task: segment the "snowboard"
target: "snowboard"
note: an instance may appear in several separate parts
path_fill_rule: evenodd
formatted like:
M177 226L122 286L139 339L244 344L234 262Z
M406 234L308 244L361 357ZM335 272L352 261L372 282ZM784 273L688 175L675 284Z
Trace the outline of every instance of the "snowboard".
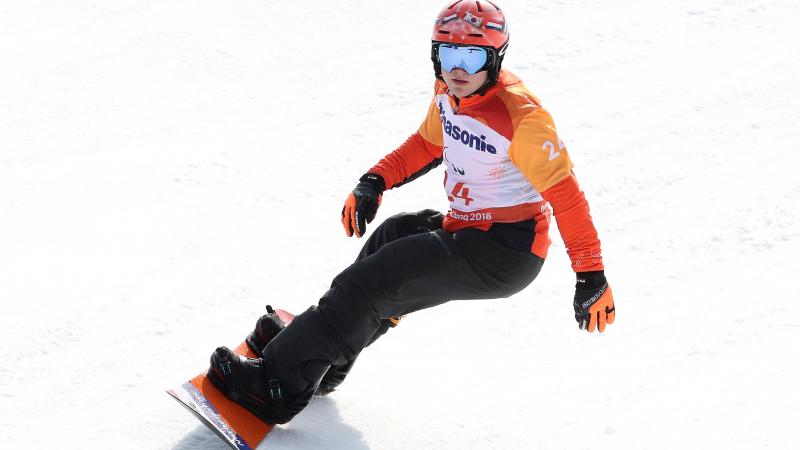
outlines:
M238 450L251 450L257 447L273 429L273 425L265 423L245 408L225 397L223 393L214 386L207 376L207 372L203 372L184 383L166 391L170 395L231 447ZM235 353L250 357L257 357L250 349L245 341L234 349ZM279 309L275 311L282 321L288 326L294 317L291 313Z

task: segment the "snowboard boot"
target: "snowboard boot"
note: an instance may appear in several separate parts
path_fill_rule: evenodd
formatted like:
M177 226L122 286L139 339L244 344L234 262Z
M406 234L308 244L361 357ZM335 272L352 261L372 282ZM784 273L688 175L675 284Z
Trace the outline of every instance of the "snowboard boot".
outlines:
M305 408L311 400L316 384L304 383L308 386L304 389L291 389L291 385L283 382L274 375L262 358L249 358L233 353L228 347L218 347L211 357L208 377L214 386L218 389L229 399L239 404L268 424L284 424ZM320 376L327 370L326 366L311 368Z
M338 386L342 384L355 362L354 359L342 365L333 365L325 374L316 390L314 395L319 396L325 396L335 391ZM383 335L391 328L396 327L401 318L392 318L390 319L382 320L381 324L367 345L368 346L375 342L379 338Z
M280 319L274 309L270 305L266 305L267 313L259 318L254 329L246 338L246 342L250 350L257 355L261 355L263 351L271 340L286 327L285 323ZM318 396L324 396L332 392L341 384L355 361L351 361L343 365L331 367L324 377L320 386L314 394Z
M262 351L275 336L284 329L286 325L279 317L273 308L269 305L266 306L267 313L259 318L253 331L246 337L246 342L250 350L257 355L261 355Z

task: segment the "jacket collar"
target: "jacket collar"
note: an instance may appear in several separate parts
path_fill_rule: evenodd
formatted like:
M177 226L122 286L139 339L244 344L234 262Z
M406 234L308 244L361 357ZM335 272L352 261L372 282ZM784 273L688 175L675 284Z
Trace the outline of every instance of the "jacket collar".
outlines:
M447 92L451 105L456 106L458 110L463 110L477 107L491 100L497 93L511 85L519 83L520 81L516 76L502 69L497 82L482 95L477 94L460 99L450 94L449 89Z

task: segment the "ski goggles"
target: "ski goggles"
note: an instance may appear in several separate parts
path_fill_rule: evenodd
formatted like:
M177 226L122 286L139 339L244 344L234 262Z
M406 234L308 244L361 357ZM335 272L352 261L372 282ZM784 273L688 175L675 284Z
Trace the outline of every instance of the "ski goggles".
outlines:
M468 46L443 43L438 45L437 53L442 70L450 72L456 68L464 69L468 74L472 75L483 70L488 66L489 58L489 53L486 48L475 46Z

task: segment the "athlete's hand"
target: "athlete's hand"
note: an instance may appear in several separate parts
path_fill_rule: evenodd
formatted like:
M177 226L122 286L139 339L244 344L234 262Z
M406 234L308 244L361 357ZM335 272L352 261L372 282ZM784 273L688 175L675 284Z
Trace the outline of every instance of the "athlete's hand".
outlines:
M591 333L597 328L601 332L605 331L606 324L613 324L615 317L615 308L611 290L602 271L577 273L576 291L573 304L579 328L584 329Z
M349 195L342 210L342 223L348 238L354 234L359 238L366 233L366 224L371 223L375 216L381 201L382 193L385 189L385 181L380 175L368 173L362 176L356 187Z

